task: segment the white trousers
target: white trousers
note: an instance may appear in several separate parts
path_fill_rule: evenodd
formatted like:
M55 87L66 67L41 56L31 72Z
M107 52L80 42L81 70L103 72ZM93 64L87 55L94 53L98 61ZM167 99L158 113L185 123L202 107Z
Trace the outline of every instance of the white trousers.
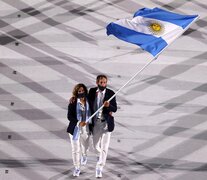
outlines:
M104 122L96 121L94 126L93 133L93 143L95 151L96 155L97 153L98 160L96 166L96 168L98 168L102 170L106 163L107 156L110 140L111 132L108 132L107 127L107 126L106 122Z
M81 156L87 156L87 152L89 147L89 140L90 136L88 131L88 127L86 126L82 127L81 126L81 131L79 136L78 139L79 140L73 140L73 135L69 134L70 139L71 143L72 151L72 155L73 163L76 168L80 168L81 162Z

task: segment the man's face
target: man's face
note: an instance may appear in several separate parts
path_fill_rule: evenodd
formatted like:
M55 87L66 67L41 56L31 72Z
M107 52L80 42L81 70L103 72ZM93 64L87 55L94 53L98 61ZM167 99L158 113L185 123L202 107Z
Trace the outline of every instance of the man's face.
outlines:
M105 78L101 78L100 80L99 78L99 82L98 80L96 84L102 86L102 87L106 87L107 85L107 79Z

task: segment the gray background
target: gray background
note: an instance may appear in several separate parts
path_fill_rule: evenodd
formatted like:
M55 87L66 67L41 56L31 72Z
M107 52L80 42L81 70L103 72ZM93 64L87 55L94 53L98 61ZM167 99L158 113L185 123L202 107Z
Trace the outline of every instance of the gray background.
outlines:
M121 41L112 36L107 37L105 31L105 25L120 18L131 17L137 9L145 7L159 7L183 14L200 14L200 19L187 31L161 54L157 61L153 62L144 72L119 93L117 100L119 109L115 115L116 121L116 128L112 135L107 163L103 175L103 179L113 180L117 179L128 180L162 180L166 179L183 180L207 180L207 147L206 143L207 137L206 107L207 97L207 74L206 65L207 33L206 29L207 23L206 0L162 0L111 0L0 0L0 7L0 107L0 180L20 180L29 179L41 180L48 179L52 180L73 179L72 174L73 167L72 163L70 142L66 130L68 122L66 117L68 100L75 84L83 81L89 88L95 85L95 76L101 73L109 75L109 87L116 91L152 58L150 54L141 50L136 46ZM88 166L83 168L81 176L77 179L95 179L95 156L92 148L89 157Z

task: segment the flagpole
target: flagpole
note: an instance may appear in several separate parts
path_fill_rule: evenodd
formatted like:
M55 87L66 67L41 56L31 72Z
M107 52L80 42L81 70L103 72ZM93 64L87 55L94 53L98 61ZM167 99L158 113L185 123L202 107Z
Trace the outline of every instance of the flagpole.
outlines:
M158 58L156 57L155 57L150 61L138 71L124 84L121 88L117 91L116 92L111 98L106 101L110 102L125 86L126 86L138 75L145 69L154 61ZM105 106L103 105L89 117L90 118L85 121L89 122L101 109Z

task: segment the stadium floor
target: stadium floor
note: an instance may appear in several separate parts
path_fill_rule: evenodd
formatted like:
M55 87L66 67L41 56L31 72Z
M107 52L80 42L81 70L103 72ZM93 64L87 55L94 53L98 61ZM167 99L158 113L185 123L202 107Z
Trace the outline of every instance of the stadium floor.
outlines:
M73 167L72 163L70 142L66 129L68 122L66 117L68 101L75 83L84 82L89 88L95 86L95 79L98 74L106 74L109 78L108 86L116 91L126 82L152 58L150 54L141 50L136 46L121 41L112 36L107 37L105 30L107 24L121 18L130 18L136 10L145 7L159 7L182 14L199 14L200 18L178 39L171 45L144 71L117 95L118 111L114 114L116 122L115 130L112 134L107 162L102 179L107 180L170 180L207 180L207 109L206 105L207 99L207 51L207 33L206 29L207 23L206 3L202 0L183 1L171 0L164 1L158 0L101 0L60 0L22 0L16 1L0 0L0 36L1 41L0 52L1 56L0 67L0 180L59 180L74 179L72 175ZM95 168L96 158L92 148L89 154L88 165L82 169L81 175L77 179L95 179Z

